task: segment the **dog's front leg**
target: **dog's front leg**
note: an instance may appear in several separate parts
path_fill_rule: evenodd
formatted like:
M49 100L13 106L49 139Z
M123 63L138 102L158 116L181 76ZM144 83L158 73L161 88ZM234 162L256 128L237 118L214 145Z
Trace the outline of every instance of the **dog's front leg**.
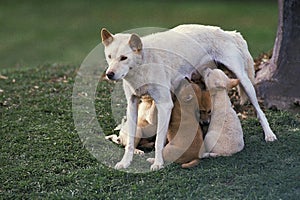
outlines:
M116 164L115 169L118 169L127 168L130 164L133 158L134 151L135 147L134 144L136 129L137 125L138 105L138 99L136 96L132 95L128 101L127 110L127 118L128 128L127 143L125 147L125 152L121 161Z
M164 161L163 158L163 150L165 143L169 124L171 113L172 107L173 109L173 104L172 100L171 95L166 98L169 100L163 102L157 101L156 105L157 109L157 134L155 144L155 156L154 163L152 164L150 169L153 171L156 170L163 168Z

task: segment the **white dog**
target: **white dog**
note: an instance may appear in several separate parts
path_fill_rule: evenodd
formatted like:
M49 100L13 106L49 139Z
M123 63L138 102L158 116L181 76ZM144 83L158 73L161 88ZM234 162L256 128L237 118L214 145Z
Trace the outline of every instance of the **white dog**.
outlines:
M166 138L171 111L173 104L171 94L184 77L191 77L192 72L196 70L203 76L203 70L207 68L217 68L216 63L221 63L234 73L240 81L239 91L242 104L247 100L246 93L255 108L259 119L264 130L266 141L273 141L277 138L270 128L267 120L257 101L256 94L253 86L254 74L253 60L248 50L247 43L239 33L224 31L217 27L198 25L181 25L167 31L149 35L141 38L135 34L112 34L103 28L101 32L102 41L105 47L105 55L109 66L106 72L107 79L118 80L123 79L123 85L127 101L127 115L129 130L128 144L125 148L125 152L121 161L116 164L115 169L127 168L132 161L134 149L134 138L136 130L138 100L141 95L148 94L153 98L156 104L158 114L157 135L155 146L155 160L150 169L157 170L163 167L164 161L162 156L162 152Z

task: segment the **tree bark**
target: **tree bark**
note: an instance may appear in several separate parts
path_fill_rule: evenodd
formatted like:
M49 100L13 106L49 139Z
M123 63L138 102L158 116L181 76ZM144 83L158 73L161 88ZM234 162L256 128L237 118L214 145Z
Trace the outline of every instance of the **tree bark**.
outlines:
M269 62L262 66L260 71L257 72L256 79L256 88L258 97L262 99L267 108L276 108L282 110L290 110L300 112L300 0L278 0L279 14L279 19L276 39L274 45L272 57Z

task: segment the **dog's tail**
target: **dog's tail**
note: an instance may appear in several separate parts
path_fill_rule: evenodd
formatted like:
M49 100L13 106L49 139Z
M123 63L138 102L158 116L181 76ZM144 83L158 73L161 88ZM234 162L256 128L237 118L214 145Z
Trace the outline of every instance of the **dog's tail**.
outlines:
M190 168L195 166L199 164L200 160L201 159L195 159L187 163L182 164L181 167L184 168Z

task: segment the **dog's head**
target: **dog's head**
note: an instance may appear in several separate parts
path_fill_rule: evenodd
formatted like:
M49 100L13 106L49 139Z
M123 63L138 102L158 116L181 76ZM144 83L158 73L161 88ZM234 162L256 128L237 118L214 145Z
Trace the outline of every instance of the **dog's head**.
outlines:
M119 80L123 78L127 75L129 71L141 63L142 59L142 49L143 47L141 39L138 35L134 34L112 34L104 28L101 31L102 42L105 48L105 55L107 62L109 66L106 72L106 77L111 80Z

